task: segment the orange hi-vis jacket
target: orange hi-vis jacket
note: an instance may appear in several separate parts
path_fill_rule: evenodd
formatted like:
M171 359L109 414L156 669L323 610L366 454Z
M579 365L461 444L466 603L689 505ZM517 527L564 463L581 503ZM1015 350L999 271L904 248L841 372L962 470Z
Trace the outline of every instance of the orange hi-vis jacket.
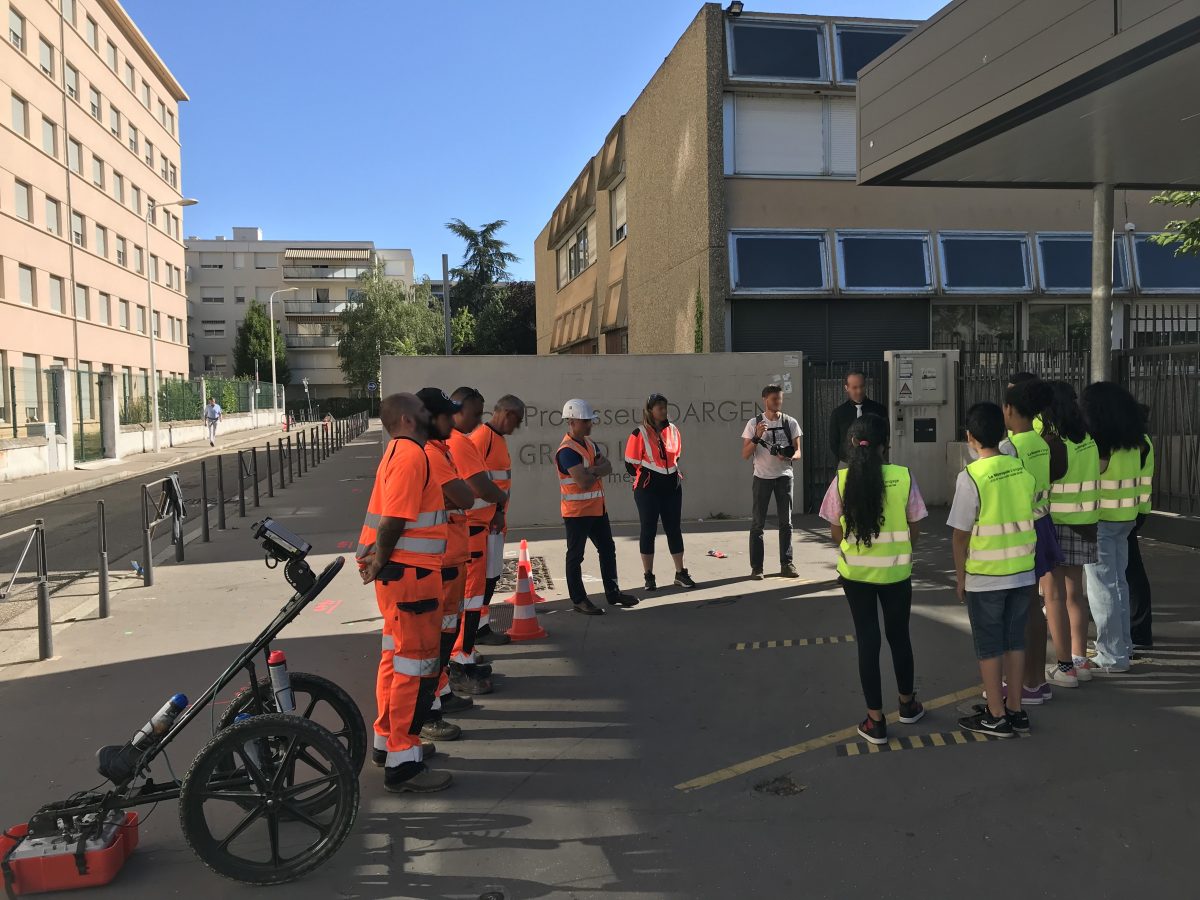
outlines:
M477 449L484 462L485 470L492 481L503 491L510 494L512 477L511 468L511 459L505 438L485 423L475 429L468 437ZM476 504L470 514L470 520L477 524L488 524L495 513L494 504L481 504L478 498Z
M560 485L560 505L561 513L564 518L580 517L599 517L605 513L603 486L599 480L585 488L577 484L573 477L558 470ZM565 448L573 449L583 458L585 466L594 466L597 453L595 445L589 438L585 438L583 444L578 443L567 433L560 444L559 451Z
M382 517L405 519L406 526L391 555L391 561L432 569L440 569L447 548L448 520L441 486L432 475L431 465L421 444L409 438L396 438L387 448L378 468L356 554L361 561L375 549L378 528Z
M635 487L643 484L643 473L647 470L664 475L679 474L678 465L682 450L681 435L678 428L671 422L658 434L654 433L643 424L631 434L627 441L625 451L625 461L638 468L634 482Z
M448 509L448 523L447 546L442 563L443 567L455 567L464 565L468 558L468 523L466 511L459 509ZM461 477L446 441L430 439L425 446L426 454L430 461L432 477L440 487Z

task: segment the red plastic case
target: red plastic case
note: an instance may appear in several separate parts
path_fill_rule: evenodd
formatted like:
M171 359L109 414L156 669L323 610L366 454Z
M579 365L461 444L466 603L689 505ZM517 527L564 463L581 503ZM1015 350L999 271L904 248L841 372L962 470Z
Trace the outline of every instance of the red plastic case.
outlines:
M138 816L136 812L127 812L112 844L106 848L86 852L88 873L80 875L77 869L74 855L68 852L52 856L11 860L9 864L13 875L12 892L17 895L24 895L82 888L107 884L114 879L138 843ZM23 839L28 829L28 825L23 823L0 833L0 858L6 857L10 850Z

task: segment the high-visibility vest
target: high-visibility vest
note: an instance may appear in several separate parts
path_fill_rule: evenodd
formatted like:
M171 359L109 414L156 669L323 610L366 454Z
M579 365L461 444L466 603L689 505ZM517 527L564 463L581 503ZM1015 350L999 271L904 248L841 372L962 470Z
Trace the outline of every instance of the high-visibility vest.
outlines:
M678 428L672 423L668 423L661 433L649 429L643 424L634 431L627 440L625 452L625 462L637 467L634 483L635 488L640 483L642 471L647 470L663 475L678 474L678 463L682 448L681 435Z
M502 490L509 494L511 487L511 459L505 438L485 423L477 428L468 436L479 452L484 461L487 476ZM478 497L469 515L471 523L484 524L490 522L494 514L494 504L484 503Z
M560 492L560 508L563 518L601 516L605 511L603 485L599 479L586 487L579 485L571 475L563 472L559 468ZM594 466L596 457L596 449L594 443L586 437L581 445L567 433L560 444L559 451L565 448L569 448L579 453L587 467Z
M1141 469L1139 514L1146 515L1152 511L1151 495L1155 470L1155 461L1153 444L1149 436L1145 435L1144 437L1148 451Z
M1017 452L1017 457L1035 480L1034 515L1035 519L1040 519L1049 514L1050 508L1050 447L1037 431L1030 431L1010 435L1010 440Z
M383 517L399 518L384 505L383 499L387 492L388 482L394 479L417 480L423 484L417 518L407 520L405 528L390 557L392 561L428 568L440 568L447 545L447 527L448 517L441 488L431 476L430 463L421 445L409 438L398 438L392 441L379 465L357 549L357 558L362 559L374 550L379 524Z
M1070 525L1089 525L1097 523L1100 519L1099 500L1099 456L1097 446L1089 434L1081 442L1075 443L1065 437L1061 438L1067 451L1068 469L1062 478L1051 484L1050 509L1052 520L1055 524Z
M469 558L468 541L468 523L466 510L447 508L447 544L442 563L443 567L459 566L465 564ZM430 439L425 445L426 453L433 464L434 454L439 454L445 465L448 465L457 478L459 474L447 441Z
M884 496L883 520L879 536L873 538L870 546L860 543L855 535L853 543L847 531L845 515L839 519L843 534L838 553L837 570L842 577L849 580L877 584L892 584L904 581L912 575L912 547L907 512L907 507L911 486L911 475L907 467L885 463L883 467ZM842 469L837 474L839 495L844 497L848 469Z
M1099 478L1100 498L1100 520L1106 522L1124 522L1133 521L1137 518L1142 500L1141 493L1142 469L1140 449L1135 448L1114 451L1109 460L1108 466Z
M1019 460L1001 454L977 460L968 465L966 470L976 485L980 501L979 513L971 533L965 569L970 575L1005 576L1019 574L1034 569L1036 538L1033 512L1034 478Z

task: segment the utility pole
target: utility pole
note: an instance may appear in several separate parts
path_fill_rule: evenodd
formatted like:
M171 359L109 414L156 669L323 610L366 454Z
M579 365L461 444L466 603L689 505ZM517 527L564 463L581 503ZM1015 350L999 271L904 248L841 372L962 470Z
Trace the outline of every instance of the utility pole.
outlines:
M450 286L448 260L448 254L442 254L443 292L443 309L445 344L445 355L449 356L453 354L452 343L450 301Z

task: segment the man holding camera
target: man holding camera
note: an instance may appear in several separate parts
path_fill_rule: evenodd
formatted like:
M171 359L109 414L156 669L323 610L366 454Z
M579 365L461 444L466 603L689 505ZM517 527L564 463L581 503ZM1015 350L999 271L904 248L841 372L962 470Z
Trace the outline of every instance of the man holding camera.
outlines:
M783 392L779 384L769 384L762 391L764 412L749 420L743 432L742 458L754 462L752 521L749 542L752 579L764 579L764 531L770 498L774 495L779 527L780 574L784 577L799 577L793 562L792 537L792 502L793 462L800 459L802 430L796 419L782 412Z

